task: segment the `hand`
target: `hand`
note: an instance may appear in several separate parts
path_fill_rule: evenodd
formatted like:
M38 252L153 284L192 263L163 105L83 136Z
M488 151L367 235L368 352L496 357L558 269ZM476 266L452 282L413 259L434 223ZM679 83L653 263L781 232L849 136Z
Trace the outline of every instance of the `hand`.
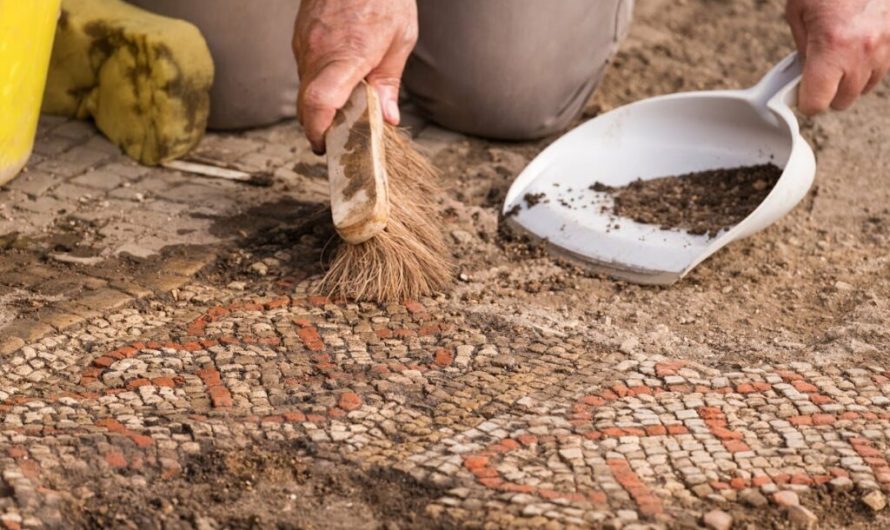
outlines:
M890 0L788 0L786 13L798 50L805 59L803 77L798 99L798 108L805 114L812 115L831 108L841 110L848 108L861 95L868 92L883 78L890 68Z
M324 151L324 135L332 123L336 113L346 102L357 85L365 78L378 91L385 120L396 126L399 122L398 96L401 77L407 60L417 40L418 28L416 0L302 0L296 21L293 48L298 65L300 84L298 103L298 117L315 152L321 155Z

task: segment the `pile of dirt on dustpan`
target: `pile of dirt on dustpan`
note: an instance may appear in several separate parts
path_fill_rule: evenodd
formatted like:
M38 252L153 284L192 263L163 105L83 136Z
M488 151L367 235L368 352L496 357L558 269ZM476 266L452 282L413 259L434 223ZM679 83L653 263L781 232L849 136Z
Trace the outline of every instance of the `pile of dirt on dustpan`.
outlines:
M671 177L635 181L625 187L610 187L597 182L590 187L593 191L609 193L615 202L610 211L617 217L628 218L640 223L656 225L665 229L680 229L696 235L714 236L721 230L738 224L757 208L772 190L782 173L782 169L772 164L710 170Z

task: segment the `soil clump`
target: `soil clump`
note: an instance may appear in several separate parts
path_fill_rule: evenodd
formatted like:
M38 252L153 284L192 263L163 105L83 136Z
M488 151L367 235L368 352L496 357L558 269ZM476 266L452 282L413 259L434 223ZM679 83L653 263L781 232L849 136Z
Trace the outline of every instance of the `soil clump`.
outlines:
M706 235L713 237L722 230L738 224L757 208L774 187L782 173L782 169L772 164L710 170L675 176L664 177L648 180L637 180L624 187L610 187L597 182L590 186L591 190L610 193L615 201L611 211L617 216L629 218L640 223L657 225L666 229L683 229L694 235Z

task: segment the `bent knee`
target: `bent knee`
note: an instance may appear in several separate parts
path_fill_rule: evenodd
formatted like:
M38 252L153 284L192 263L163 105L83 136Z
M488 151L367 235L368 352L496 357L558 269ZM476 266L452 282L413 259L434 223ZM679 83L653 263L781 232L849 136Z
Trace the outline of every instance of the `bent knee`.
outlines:
M502 87L482 82L462 87L451 87L437 83L435 90L413 90L411 82L405 83L418 107L425 116L439 125L457 132L499 140L530 140L547 136L566 128L580 113L596 81L591 79L578 86L554 91L552 86L536 86L528 83L523 87Z

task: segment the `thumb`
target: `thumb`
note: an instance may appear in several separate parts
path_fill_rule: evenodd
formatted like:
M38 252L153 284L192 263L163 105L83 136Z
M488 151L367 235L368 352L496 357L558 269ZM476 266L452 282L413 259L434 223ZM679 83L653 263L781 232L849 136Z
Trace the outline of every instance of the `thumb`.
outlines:
M400 83L399 79L391 80L374 79L368 81L376 90L381 103L381 108L385 121L393 125L399 125L400 121L400 111L398 103Z
M398 103L401 78L408 58L413 46L394 45L387 53L379 65L368 74L367 79L368 83L376 89L381 101L381 106L385 120L393 125L398 125L400 121L400 114Z

